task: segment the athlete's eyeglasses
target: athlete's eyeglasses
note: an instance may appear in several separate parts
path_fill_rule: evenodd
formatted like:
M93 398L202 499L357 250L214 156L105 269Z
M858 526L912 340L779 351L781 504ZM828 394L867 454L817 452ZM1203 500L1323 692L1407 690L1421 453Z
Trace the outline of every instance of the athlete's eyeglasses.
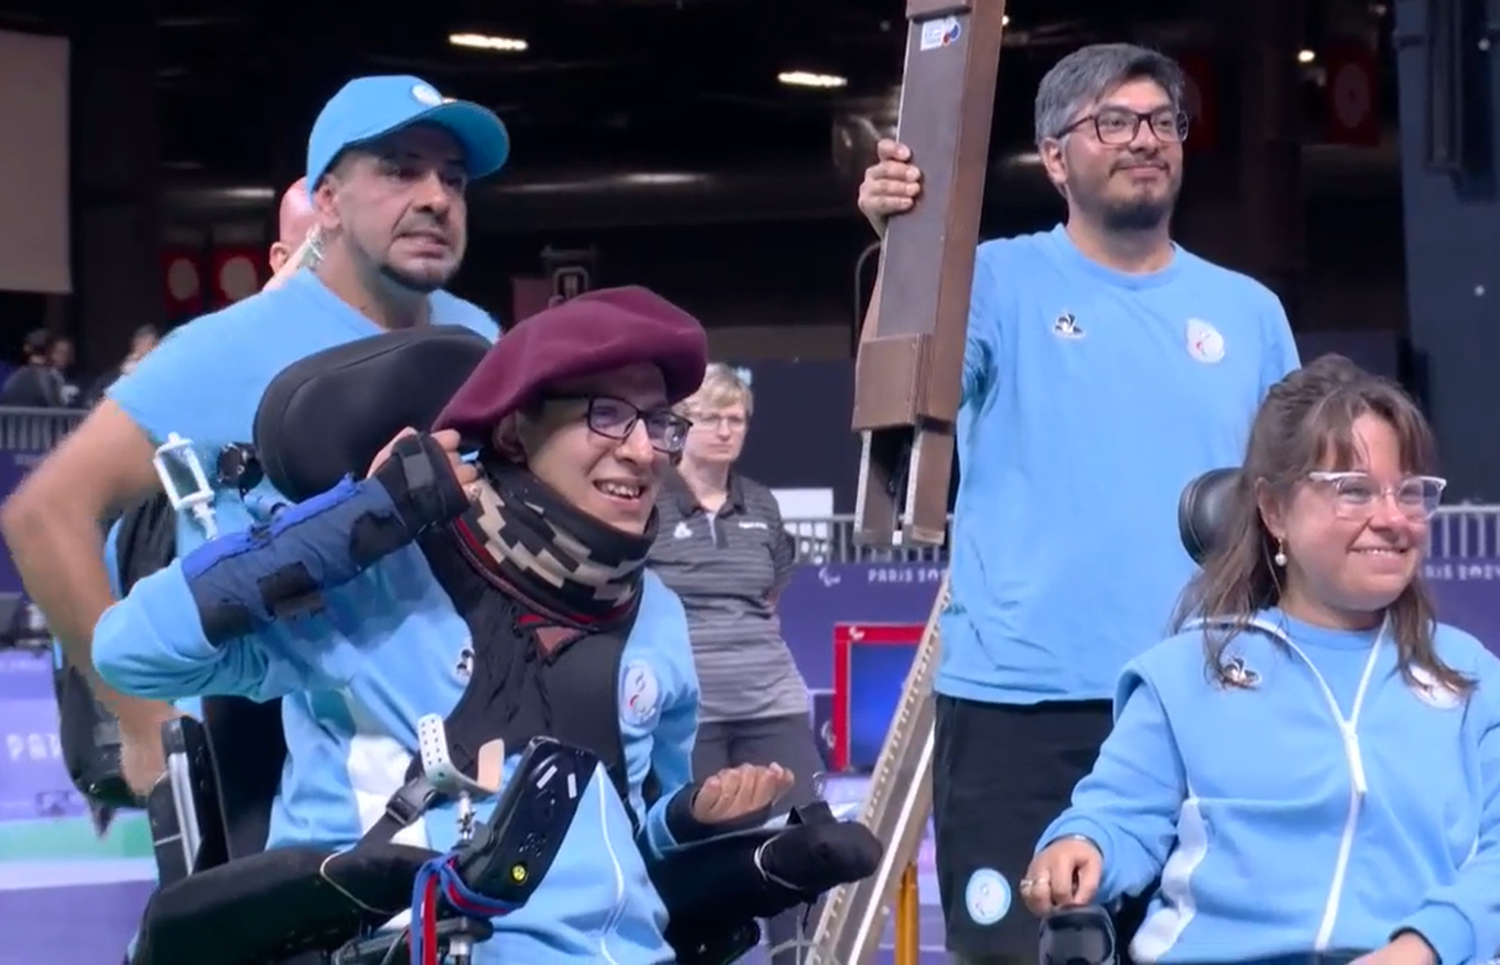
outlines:
M665 407L642 409L623 399L601 395L555 395L549 397L561 401L581 401L587 404L586 421L591 431L607 438L622 441L627 440L638 423L643 424L653 448L665 454L674 455L682 451L692 422Z
M1411 520L1426 521L1438 510L1447 481L1443 478L1430 476L1409 476L1390 486L1379 485L1368 473L1355 471L1337 472L1309 472L1308 479L1327 486L1332 495L1335 511L1341 517L1354 520L1365 520L1373 515L1381 499L1391 497L1400 511Z
M1189 120L1187 114L1173 108L1162 108L1148 112L1138 112L1123 108L1104 108L1094 114L1081 117L1058 132L1055 136L1060 138L1086 124L1092 122L1097 137L1101 144L1109 146L1122 146L1130 144L1136 139L1142 123L1148 124L1149 128L1162 143L1183 143L1189 132Z

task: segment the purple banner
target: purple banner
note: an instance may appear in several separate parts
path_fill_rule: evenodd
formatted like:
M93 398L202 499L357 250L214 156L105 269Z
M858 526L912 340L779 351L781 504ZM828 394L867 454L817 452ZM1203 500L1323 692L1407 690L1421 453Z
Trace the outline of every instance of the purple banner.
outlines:
M833 635L835 623L876 623L925 624L933 607L944 568L931 564L845 564L799 567L781 599L780 610L784 637L811 690L830 690L833 685Z
M925 624L929 618L943 569L931 564L890 564L849 564L799 568L782 598L780 609L784 636L810 688L820 690L832 688L833 626L838 623L878 623ZM1440 620L1470 632L1500 654L1500 559L1466 560L1436 560L1426 565L1425 574Z
M4 763L0 770L0 821L28 820L43 817L79 816L87 813L86 805L72 786L61 760L50 653L0 651L0 750Z
M1438 617L1441 621L1458 627L1474 635L1492 651L1500 655L1500 569L1500 559L1471 559L1467 560L1438 560L1428 563L1425 568L1425 577L1433 596Z
M38 452L14 451L0 451L0 499L6 498L16 488L32 466L39 460L42 454ZM20 594L23 589L20 579L2 536L0 536L0 594Z

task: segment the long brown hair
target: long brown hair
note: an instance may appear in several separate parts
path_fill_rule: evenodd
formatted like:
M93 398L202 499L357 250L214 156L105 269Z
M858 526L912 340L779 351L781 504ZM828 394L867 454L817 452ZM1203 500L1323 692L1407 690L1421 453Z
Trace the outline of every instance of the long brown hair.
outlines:
M1268 487L1276 499L1288 500L1307 475L1328 465L1353 469L1359 457L1353 424L1363 415L1372 415L1389 423L1397 435L1404 470L1417 475L1436 472L1436 445L1430 425L1408 396L1396 384L1365 372L1343 356L1326 355L1293 372L1272 388L1255 415L1243 467L1229 502L1229 519L1223 537L1185 590L1174 621L1178 633L1194 621L1203 620L1207 668L1211 678L1228 687L1241 677L1230 672L1222 657L1225 648L1259 611L1278 604L1282 588L1272 561L1276 543L1264 525L1257 502L1257 484ZM1419 572L1388 609L1403 679L1416 686L1413 668L1423 668L1442 686L1466 695L1474 683L1446 665L1434 652L1435 614Z

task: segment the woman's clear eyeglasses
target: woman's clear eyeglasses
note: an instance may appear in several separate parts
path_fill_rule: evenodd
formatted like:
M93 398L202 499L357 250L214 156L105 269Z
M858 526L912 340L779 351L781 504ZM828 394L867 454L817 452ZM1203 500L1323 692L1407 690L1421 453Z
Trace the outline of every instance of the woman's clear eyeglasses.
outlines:
M1339 516L1349 519L1367 519L1373 515L1381 499L1390 497L1401 512L1413 520L1427 520L1435 513L1441 502L1441 497L1447 483L1444 478L1429 476L1409 476L1390 486L1382 486L1366 473L1356 471L1336 472L1318 472L1308 473L1308 478L1328 486L1333 496L1335 510Z
M587 403L586 420L590 430L602 436L619 441L627 440L638 423L645 425L648 439L656 450L673 456L683 450L688 432L694 423L665 407L642 409L623 399L600 395L551 396L561 401L583 401Z

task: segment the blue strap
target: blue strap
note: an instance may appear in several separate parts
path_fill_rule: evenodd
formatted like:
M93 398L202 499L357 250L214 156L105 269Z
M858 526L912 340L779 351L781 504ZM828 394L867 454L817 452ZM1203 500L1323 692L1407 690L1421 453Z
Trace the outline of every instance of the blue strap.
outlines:
M435 899L440 912L445 905L466 917L485 921L504 916L520 908L519 904L495 899L472 890L464 883L455 868L456 855L449 854L428 860L419 870L414 881L412 902L411 931L411 965L423 965L421 954L426 939L424 917L428 901L428 891L435 879L437 886Z

